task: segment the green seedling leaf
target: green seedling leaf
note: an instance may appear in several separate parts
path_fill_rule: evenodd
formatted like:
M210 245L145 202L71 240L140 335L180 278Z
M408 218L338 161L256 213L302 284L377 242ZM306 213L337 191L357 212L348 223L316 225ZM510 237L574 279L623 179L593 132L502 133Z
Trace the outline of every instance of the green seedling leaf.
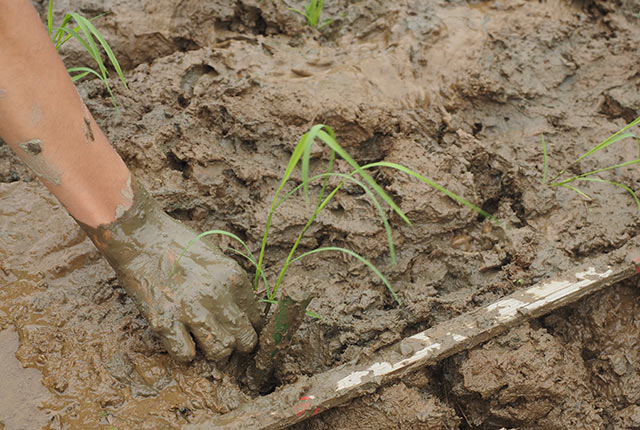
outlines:
M304 134L294 149L287 165L282 179L273 199L271 209L269 213L258 260L258 265L262 268L267 239L276 205L279 200L279 196L283 189L286 183L290 178L296 166L305 153L309 154L307 147L312 145L317 137L323 142L334 152L344 159L369 185L407 224L411 225L410 221L402 211L368 173L365 172L360 166L336 141L335 134L332 128L322 124L317 124L310 129L310 131ZM257 289L258 278L257 273L254 279L254 289ZM311 220L315 219L318 210L317 208ZM274 287L274 292L277 291L280 281ZM302 181L308 185L308 177L306 181ZM307 223L306 229L311 224Z
M633 198L640 212L640 201L638 197L634 191L629 187L621 183L600 178L594 177L582 177L576 179L582 181L587 181L603 183L613 185L621 188L628 192Z
M50 39L52 35L53 21L53 11L52 13L53 5L53 0L49 0L48 4L47 17L47 29L49 37Z
M640 158L637 159L621 163L611 166L591 171L580 175L574 176L564 180L550 184L550 186L560 186L572 182L581 178L587 177L595 174L613 170L618 168L640 163Z
M289 10L298 14L299 14L304 17L307 18L307 15L302 11L298 9L292 7L288 7Z
M328 19L320 25L320 18L323 10L324 0L308 0L305 6L304 11L287 5L287 8L291 11L302 16L306 19L307 25L314 27L320 30L331 23L334 19Z
M301 169L302 179L304 191L304 198L307 205L309 204L309 194L308 190L309 180L309 168L312 145L308 143L310 139L307 139L305 144L304 149L301 160Z
M188 242L188 243L182 250L175 262L169 275L169 279L174 274L180 260L191 246L204 237L211 235L222 235L230 237L239 242L247 252L246 255L232 248L229 249L245 258L257 268L258 275L262 274L262 271L252 256L252 254L247 244L235 234L222 230L211 230L199 234Z
M633 138L637 141L638 139L635 134L631 133L624 133L629 129L639 124L640 124L640 116L633 121L628 124L620 130L609 137L581 156L571 163L564 169L553 178L552 182L561 176L571 167L580 161L588 157L612 144L620 141L627 138Z
M78 80L90 74L92 74L102 81L111 98L113 104L116 105L116 101L115 96L105 77L93 69L86 67L73 67L66 70L71 74L78 72L80 72L76 75L72 75L72 81L76 82Z
M322 30L325 27L331 24L334 20L335 19L327 19L324 23L318 26L318 30Z
M344 180L335 188L338 189L344 185L345 181L350 181L361 187L370 199L378 211L386 233L392 264L396 264L396 260L395 247L393 241L391 228L384 210L372 191L363 183L355 178L351 175L342 174L342 173L333 172L319 175L309 178L310 182L324 177L326 181L330 177L338 177ZM302 187L302 183L293 189L280 200L276 206L276 208L283 202L299 190Z
M294 149L286 167L285 172L273 199L271 208L269 212L262 240L258 261L258 266L262 267L267 240L276 206L279 196L290 177L294 169L301 157L305 149L306 141L308 138L309 133L305 133L300 140ZM256 273L254 280L254 290L257 290L259 275Z
M93 35L97 39L117 73L125 88L129 88L128 87L121 68L118 61L109 45L98 30L92 23L91 21L76 13L72 13L72 15L83 31L87 35L84 28L86 27L92 36ZM91 36L87 36L88 41ZM97 46L96 51L97 53Z
M88 20L77 13L73 12L67 14L72 17L77 24L84 37L85 42L86 40L85 47L88 46L87 50L98 65L101 74L106 77L108 73L104 64L97 46L95 42L90 28L89 27L90 23L88 23ZM68 34L76 34L73 30ZM81 39L80 37L75 39Z
M411 225L411 223L404 213L388 195L364 169L336 142L333 132L330 128L326 127L331 130L331 134L326 133L320 129L317 133L317 137L333 150L351 166L392 209L409 225Z
M270 293L270 289L269 284L266 277L264 273L258 265L254 258L246 254L239 251L232 247L229 247L224 250L228 250L244 258L252 264L256 268L256 272L260 274L264 284L267 295L271 294Z
M426 184L446 195L457 202L471 209L497 224L508 227L505 223L499 220L492 215L460 196L452 192L435 182L404 166L394 163L381 161L369 164L362 167L365 169L376 167L387 167L395 169L414 177Z
M557 186L566 188L571 190L577 193L579 196L588 201L592 201L592 198L588 195L575 187L567 184L561 184Z
M307 222L290 251L288 256L281 270L273 290L272 292L273 296L270 298L273 298L277 292L292 261L293 256L304 234L310 225L312 224L319 213L328 203L337 192L343 184L343 182L331 192L316 208L313 214ZM387 231L389 238L391 234L390 227ZM395 251L393 251L393 260L395 263ZM352 174L348 176L354 175Z
M310 310L306 310L306 315L313 318L318 319L322 319L322 316Z
M364 264L377 275L387 288L394 299L399 305L401 302L395 291L388 281L376 267L371 263L363 257L356 253L350 250L344 248L338 247L322 247L304 253L294 259L292 263L297 261L308 256L321 252L325 252L334 251L342 252L352 256L357 259Z

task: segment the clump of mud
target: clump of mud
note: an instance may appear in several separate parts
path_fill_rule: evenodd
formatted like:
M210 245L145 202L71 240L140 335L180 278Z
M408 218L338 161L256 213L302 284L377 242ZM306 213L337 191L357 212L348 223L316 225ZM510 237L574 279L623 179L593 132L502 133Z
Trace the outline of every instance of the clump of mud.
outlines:
M637 208L625 190L593 182L580 185L593 199L587 202L569 190L543 187L541 134L549 144L552 175L639 114L640 98L637 94L640 32L633 3L501 0L477 3L464 1L330 2L325 13L338 19L321 32L310 29L278 2L218 1L199 2L108 0L102 2L56 1L55 17L74 8L89 16L110 12L96 22L122 61L131 90L116 89L121 114L116 114L102 85L94 79L80 83L79 90L101 127L140 181L170 214L198 230L223 229L235 232L257 250L273 195L296 140L316 122L333 126L341 143L361 163L383 160L405 164L505 220L512 228L499 228L425 185L383 168L373 174L414 222L411 228L392 216L399 263L393 267L384 246L386 239L375 209L358 188L345 186L302 241L302 249L340 245L366 256L388 276L404 303L398 307L375 276L355 261L329 254L302 261L291 269L292 278L314 284L323 294L310 305L323 319L305 322L290 352L281 358L276 377L284 384L373 352L383 346L624 245L640 231ZM3 144L0 150L0 330L14 328L21 338L17 355L23 365L37 369L51 395L41 410L51 428L178 428L196 416L225 413L255 395L236 383L236 359L219 367L199 356L189 367L171 362L105 263L79 229ZM343 428L370 420L372 428L500 428L585 428L604 427L633 428L638 416L635 388L638 325L628 302L638 303L633 288L627 285L586 302L590 313L577 306L530 324L425 372L419 382L406 381L299 426ZM267 255L268 276L273 277L310 213L304 204L291 200L277 212ZM577 167L585 171L635 158L637 145L615 145ZM638 190L640 183L637 170L628 167L609 177ZM313 151L312 170L322 171L329 154L319 147ZM83 53L70 46L63 54L69 67L84 62ZM625 307L615 308L615 294L627 298ZM605 330L602 325L627 327L627 331Z

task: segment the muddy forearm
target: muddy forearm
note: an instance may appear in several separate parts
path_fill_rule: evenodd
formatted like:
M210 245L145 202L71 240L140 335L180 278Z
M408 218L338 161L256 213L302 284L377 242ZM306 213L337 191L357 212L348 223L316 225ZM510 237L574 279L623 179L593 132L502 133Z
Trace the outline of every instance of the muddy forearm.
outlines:
M88 225L95 226L113 221L118 206L130 207L131 201L121 194L130 175L128 169L110 145L81 100L40 19L28 0L0 1L0 136L35 173L75 218Z

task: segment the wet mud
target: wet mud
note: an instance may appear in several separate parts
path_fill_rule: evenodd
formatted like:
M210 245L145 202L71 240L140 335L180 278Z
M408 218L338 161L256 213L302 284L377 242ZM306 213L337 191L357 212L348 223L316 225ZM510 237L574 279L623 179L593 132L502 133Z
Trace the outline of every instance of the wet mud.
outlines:
M115 87L121 114L115 114L108 94L96 79L79 83L79 91L96 120L135 175L167 212L196 230L225 229L247 240L257 250L273 195L296 140L316 122L333 126L340 142L359 162L388 161L404 164L481 206L510 225L509 230L493 224L423 184L382 168L374 175L412 220L412 227L391 216L399 262L392 266L376 211L358 188L346 186L308 232L301 247L342 246L362 254L387 275L404 303L398 306L370 272L355 261L328 253L292 265L290 279L319 293L308 307L323 319L307 319L274 372L283 385L373 353L384 346L623 246L640 232L638 210L624 189L596 183L579 184L592 200L586 201L570 190L543 186L542 133L548 142L550 174L556 173L640 113L637 1L471 1L327 2L325 14L337 20L318 33L277 2L223 1L196 2L108 0L104 2L56 1L55 17L76 9L89 16L110 12L96 22L122 62L131 90ZM228 412L256 394L237 382L243 358L234 355L226 365L207 361L200 352L189 366L172 360L89 239L5 145L0 145L0 333L18 333L19 348L2 346L2 352L42 375L32 394L49 392L24 419L46 418L45 429L109 428L176 429L201 417ZM583 428L636 428L640 426L638 284L631 280L423 370L397 384L297 425L298 429ZM301 201L288 200L275 215L266 261L272 278L310 213ZM615 144L577 166L582 172L636 158L637 144ZM640 177L633 165L606 177L639 190ZM312 154L311 170L321 172L329 156L319 145ZM71 44L62 54L69 67L87 58Z

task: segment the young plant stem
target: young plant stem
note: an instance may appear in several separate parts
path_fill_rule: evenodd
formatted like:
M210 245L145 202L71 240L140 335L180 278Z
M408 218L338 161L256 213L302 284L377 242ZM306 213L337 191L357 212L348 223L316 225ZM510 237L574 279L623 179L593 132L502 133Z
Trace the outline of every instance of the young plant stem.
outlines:
M251 389L263 392L268 389L277 360L278 353L288 348L296 332L299 328L306 314L306 310L314 295L312 291L291 286L279 301L274 314L260 334L259 349L255 357L253 365L247 369L248 384Z

